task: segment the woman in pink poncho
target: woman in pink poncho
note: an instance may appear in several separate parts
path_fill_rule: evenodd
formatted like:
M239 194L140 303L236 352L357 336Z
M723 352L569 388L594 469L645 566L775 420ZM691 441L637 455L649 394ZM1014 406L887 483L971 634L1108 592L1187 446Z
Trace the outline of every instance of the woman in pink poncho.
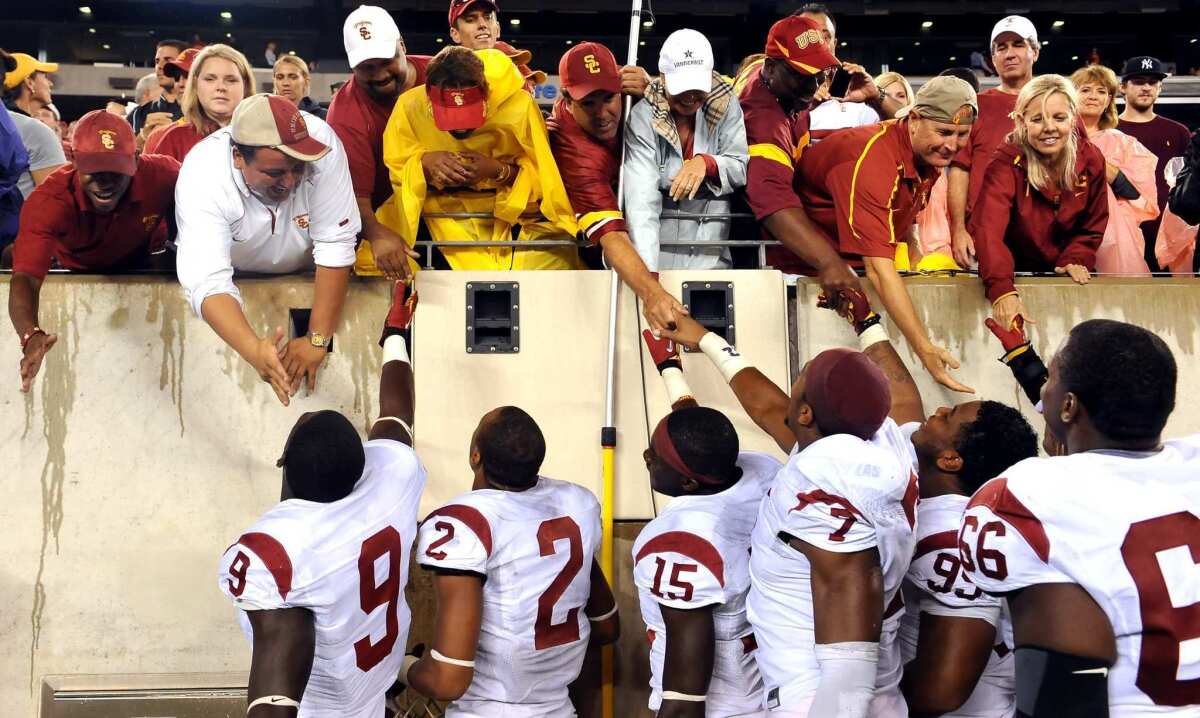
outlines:
M1157 157L1134 138L1116 129L1118 122L1115 99L1118 83L1113 71L1101 65L1090 65L1076 71L1070 78L1078 91L1080 100L1079 113L1091 142L1103 153L1107 163L1109 219L1102 243L1096 255L1096 271L1101 274L1149 275L1150 271L1144 259L1144 239L1139 225L1158 216L1157 191L1155 173Z

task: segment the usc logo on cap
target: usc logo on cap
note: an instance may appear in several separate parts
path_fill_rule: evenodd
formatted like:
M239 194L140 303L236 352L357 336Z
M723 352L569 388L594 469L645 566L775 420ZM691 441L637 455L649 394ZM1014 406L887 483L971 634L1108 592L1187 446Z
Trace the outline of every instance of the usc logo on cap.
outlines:
M451 94L454 105L459 107L464 106L465 102L463 94L459 92L455 92Z
M372 22L358 22L355 26L360 36L364 40L368 40L372 39Z
M795 38L796 45L800 50L804 50L810 45L816 45L822 43L821 35L814 29L809 29L799 35Z
M102 146L107 150L112 150L116 148L115 132L111 130L99 130L98 133Z
M583 56L583 62L587 71L591 74L600 74L601 68L600 64L593 53Z

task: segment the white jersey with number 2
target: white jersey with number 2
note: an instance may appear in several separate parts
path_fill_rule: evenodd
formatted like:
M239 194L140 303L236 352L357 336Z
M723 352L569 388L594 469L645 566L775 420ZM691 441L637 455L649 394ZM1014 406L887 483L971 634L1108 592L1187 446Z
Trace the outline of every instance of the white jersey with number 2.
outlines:
M300 700L299 718L377 718L383 714L384 694L397 677L406 647L411 615L402 591L408 582L409 552L417 531L416 514L427 473L410 446L391 440L366 441L364 472L349 496L329 504L290 498L275 505L226 550L220 562L219 588L243 611L303 608L312 612L315 624L315 654L306 690ZM247 637L253 641L252 630L244 613L238 614Z
M490 489L470 491L430 514L420 527L416 560L425 568L471 572L484 577L482 618L472 683L465 694L446 709L447 718L556 718L576 715L568 696L568 686L579 676L590 633L590 624L584 610L590 595L592 563L600 541L600 507L594 495L584 487L540 476L536 485L522 492Z
M974 583L990 593L1005 593L1041 583L1074 583L1085 589L1107 615L1116 637L1117 661L1108 673L1109 713L1114 718L1153 716L1200 716L1200 434L1166 442L1159 452L1090 451L1063 457L1026 459L980 488L972 498L960 523L959 546L963 568Z

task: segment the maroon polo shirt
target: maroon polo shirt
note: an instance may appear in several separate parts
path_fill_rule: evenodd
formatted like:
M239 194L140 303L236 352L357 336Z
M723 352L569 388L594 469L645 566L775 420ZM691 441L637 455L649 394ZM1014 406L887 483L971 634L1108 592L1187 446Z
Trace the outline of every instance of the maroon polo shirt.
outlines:
M808 149L799 163L796 179L797 192L808 216L836 241L839 252L850 257L895 258L897 241L903 241L927 199L938 172L932 168L919 167L914 159L907 118L841 130Z
M1014 290L1014 272L1047 272L1069 264L1079 264L1094 271L1096 251L1103 240L1108 220L1108 202L1105 160L1098 147L1081 138L1078 147L1075 185L1061 192L1057 198L1048 197L1030 184L1021 148L1006 143L998 148L986 169L977 205L971 216L968 228L975 242L981 276L988 299L993 302Z
M970 172L966 209L968 217L974 206L983 182L984 172L992 155L1006 140L1007 136L1013 129L1014 122L1010 115L1015 109L1017 95L1004 92L996 87L980 92L977 96L979 112L966 144L957 153L952 164Z
M346 153L355 197L370 198L372 209L378 209L393 193L388 170L383 160L383 134L394 107L394 102L386 106L376 102L352 77L335 94L328 109L326 121L333 129L342 143ZM426 69L431 57L408 54L407 61L416 69L416 85L425 85Z
M106 214L94 212L73 167L67 166L50 175L25 201L21 212L19 232L13 249L13 270L44 279L54 258L64 268L74 270L101 270L125 267L138 263L152 252L162 248L166 240L168 214L173 212L174 190L180 166L174 158L144 153L138 160L137 173L114 211Z

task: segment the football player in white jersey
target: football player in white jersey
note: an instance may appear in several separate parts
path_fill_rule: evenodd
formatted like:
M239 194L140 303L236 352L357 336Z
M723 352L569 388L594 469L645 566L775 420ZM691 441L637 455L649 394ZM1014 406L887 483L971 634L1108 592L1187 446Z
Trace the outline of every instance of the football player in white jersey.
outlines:
M240 610L242 625L254 647L248 687L249 718L293 716L304 718L378 718L384 714L385 691L392 685L401 666L410 623L410 611L404 597L410 550L417 531L416 512L427 473L412 449L413 377L404 336L417 301L400 283L385 327L383 364L380 385L380 414L364 445L351 422L335 411L307 413L295 423L278 463L283 471L281 502L266 513L225 551L220 563L219 587Z
M901 665L895 638L904 608L899 589L913 552L918 488L911 445L889 413L905 420L921 416L920 396L903 363L884 373L862 353L840 348L822 352L805 365L789 396L751 365L734 348L687 316L677 318L679 330L664 333L684 345L698 346L721 371L750 417L792 455L762 504L752 536L751 587L747 600L748 615L759 646L756 657L765 685L765 707L777 716L834 716L852 718L908 715L899 688ZM869 337L883 331L877 324Z
M761 715L763 683L754 658L755 638L746 615L745 598L750 586L749 565L750 536L760 503L782 465L771 456L757 452L739 452L738 436L730 420L719 411L698 406L682 374L677 345L669 339L656 339L648 330L643 334L671 398L673 411L658 423L644 456L654 490L673 497L660 514L643 528L633 546L634 577L650 646L650 707L661 718L723 718Z
M408 657L400 680L427 697L453 701L445 711L449 718L556 718L576 715L567 690L579 675L588 646L614 642L620 630L614 597L594 557L600 543L600 506L591 492L580 486L538 475L546 450L544 438L533 418L517 407L505 406L484 415L470 440L470 464L475 477L471 490L430 514L420 526L416 561L433 572L438 601L435 635L429 651L421 658Z
M1200 599L1200 449L1200 436L1163 442L1160 435L1175 404L1177 368L1169 348L1149 330L1112 320L1092 320L1077 324L1052 360L1041 396L1047 431L1067 455L1025 460L984 485L973 495L963 516L958 540L962 567L974 583L989 593L1007 596L1015 629L1018 714L1036 717L1113 716L1200 716Z

